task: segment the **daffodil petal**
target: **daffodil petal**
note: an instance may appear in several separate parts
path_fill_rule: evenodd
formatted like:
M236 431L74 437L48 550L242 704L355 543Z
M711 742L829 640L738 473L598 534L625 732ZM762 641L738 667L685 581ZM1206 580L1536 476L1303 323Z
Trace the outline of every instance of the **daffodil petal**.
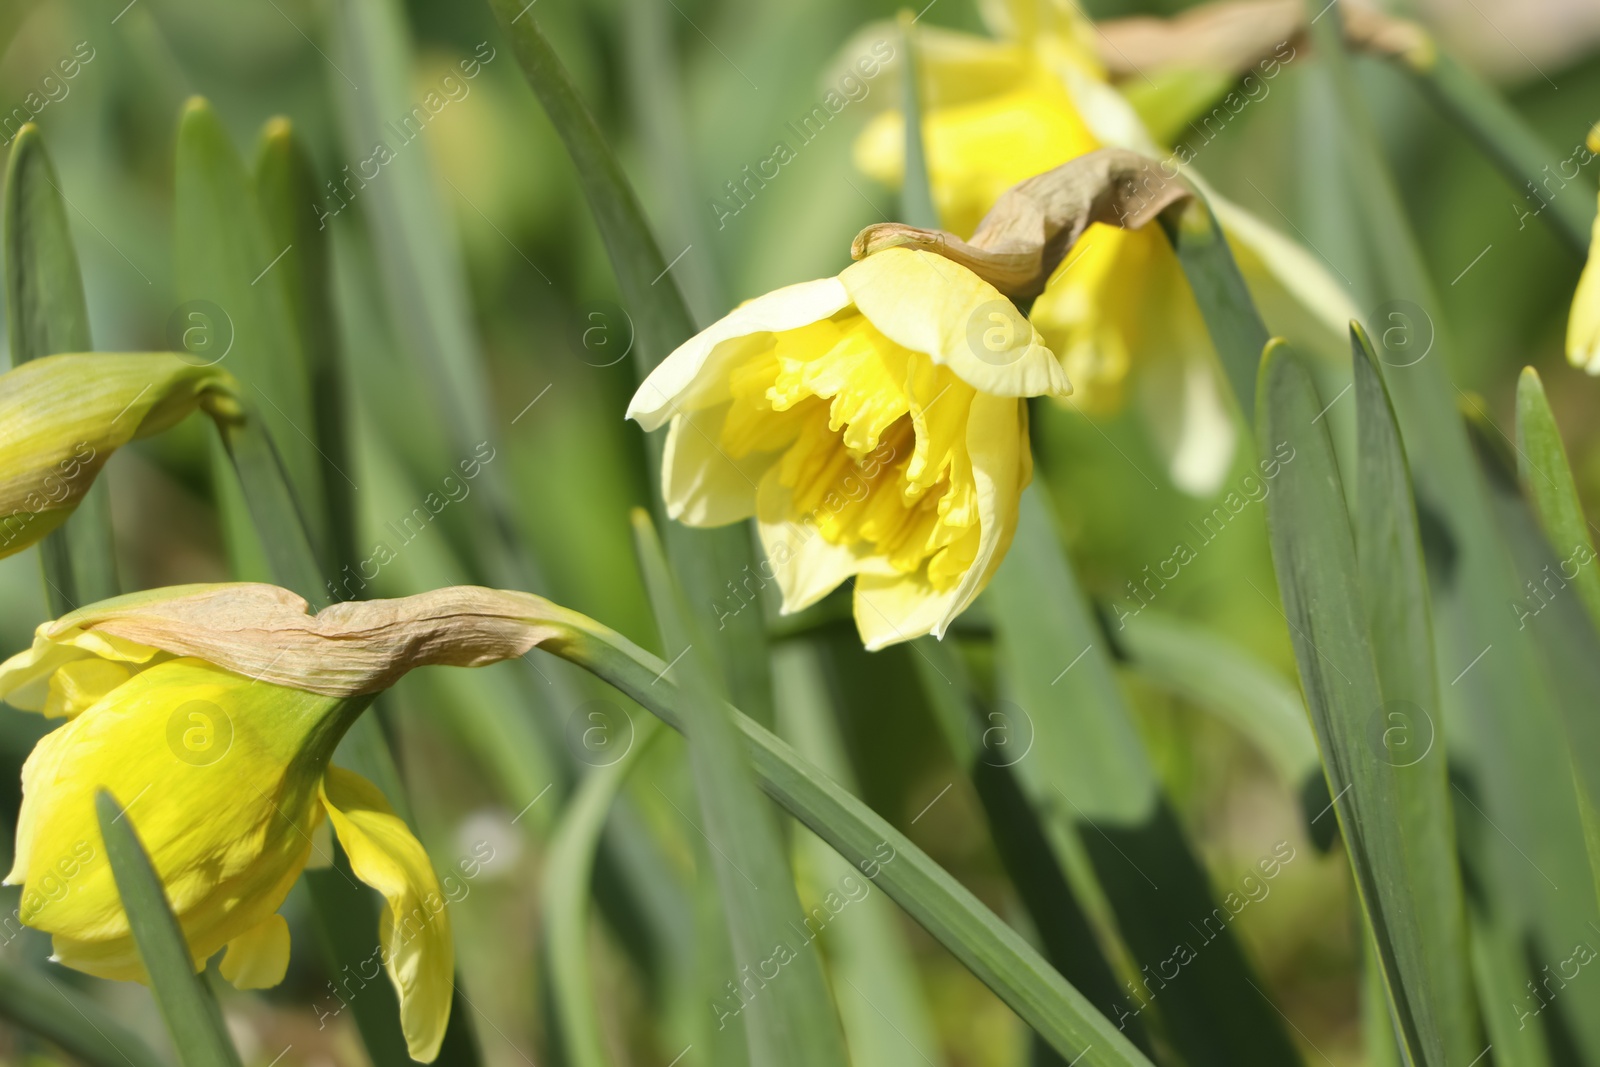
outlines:
M906 349L927 354L935 363L945 365L967 384L984 393L1008 397L1067 394L1072 390L1064 369L1025 316L1002 294L969 270L931 252L890 247L846 268L838 278L861 313L889 340Z
M746 519L755 514L757 486L763 473L772 464L773 454L757 453L735 459L718 442L729 404L713 408L688 411L672 418L663 454L662 467L663 494L669 516L692 527L715 527Z
M94 809L94 793L106 788L125 806L151 858L198 966L229 942L277 911L306 862L311 834L322 815L317 790L323 766L348 720L346 702L251 680L193 659L176 659L145 669L40 740L24 765L13 880L22 880L21 921L52 934L62 963L103 977L144 980L121 901L104 854Z
M380 920L379 936L387 969L398 991L402 1027L412 1059L430 1063L437 1055L447 1027L453 991L453 943L449 916L437 878L423 847L373 784L350 771L330 765L322 785L322 796L335 832L348 855L355 875L384 895L388 905Z
M787 286L749 301L683 344L658 365L640 386L629 404L627 417L636 421L646 430L654 430L675 415L728 400L726 369L765 342L760 335L795 329L826 318L845 308L851 299L838 278L825 278Z
M1600 375L1600 217L1596 217L1589 255L1577 286L1569 318L1566 342L1567 358L1572 365L1584 369L1589 375Z
M782 594L782 614L789 614L803 610L819 601L852 576L865 573L891 576L896 573L886 560L861 543L835 544L822 535L814 521L791 520L790 490L781 484L776 470L768 471L761 483L758 527L768 567Z
M854 616L865 649L872 651L929 634L942 638L952 620L969 606L986 585L1004 557L1015 534L1021 490L1031 481L1031 461L1027 449L1025 409L1019 399L975 395L968 423L967 443L977 495L979 518L976 552L958 584L942 592L934 587L923 570L910 575L863 574L857 578L854 595Z
M281 914L274 913L266 920L230 941L220 965L221 974L236 988L244 990L270 988L279 984L286 974L290 953L290 932L287 922Z

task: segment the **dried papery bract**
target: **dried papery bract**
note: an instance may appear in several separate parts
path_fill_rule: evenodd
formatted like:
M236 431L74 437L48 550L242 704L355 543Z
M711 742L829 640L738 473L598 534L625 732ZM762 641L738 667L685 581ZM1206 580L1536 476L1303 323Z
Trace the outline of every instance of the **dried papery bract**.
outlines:
M1275 56L1286 43L1298 51L1307 46L1308 12L1302 0L1225 0L1192 8L1171 18L1139 16L1096 23L1099 57L1114 80L1133 79L1164 69L1210 70L1237 77ZM1339 4L1345 40L1355 50L1398 58L1418 68L1427 67L1436 53L1430 35L1417 23L1345 0Z
M965 267L1014 300L1028 300L1039 295L1059 264L1091 224L1101 223L1127 229L1141 229L1172 204L1192 198L1194 193L1184 181L1167 174L1159 162L1125 149L1107 148L1091 152L1010 188L983 219L969 242L945 231L916 228L897 223L874 224L859 232L852 245L852 256L858 260L889 248L908 247L936 253Z

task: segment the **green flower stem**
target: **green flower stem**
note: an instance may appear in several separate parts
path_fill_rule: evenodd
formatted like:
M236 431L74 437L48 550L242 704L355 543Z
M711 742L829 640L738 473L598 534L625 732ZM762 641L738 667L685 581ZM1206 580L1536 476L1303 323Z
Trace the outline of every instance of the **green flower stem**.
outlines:
M1150 1061L1024 939L882 817L795 752L789 745L742 713L730 708L763 790L878 885L1064 1057L1082 1067L1149 1067ZM547 640L541 647L594 673L628 695L676 729L693 716L685 710L686 694L662 679L667 665L612 631L576 613L564 613L560 635ZM892 850L893 859L882 863L885 848Z

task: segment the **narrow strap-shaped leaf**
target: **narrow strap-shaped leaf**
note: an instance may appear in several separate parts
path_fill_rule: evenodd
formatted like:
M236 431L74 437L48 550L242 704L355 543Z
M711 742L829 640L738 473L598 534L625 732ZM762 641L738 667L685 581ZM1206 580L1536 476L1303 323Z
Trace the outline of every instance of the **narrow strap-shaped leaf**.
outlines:
M1025 940L893 826L750 717L729 708L762 789L880 887L1062 1055L1082 1067L1147 1067L1151 1063ZM693 720L695 699L664 678L669 665L596 623L541 646L595 673L680 731Z
M904 154L904 175L900 195L900 221L912 226L937 229L940 222L932 194L922 127L922 112L920 64L916 42L915 19L910 10L902 9L897 20L901 49L901 93L905 135Z
M1046 817L1054 805L1033 803L1015 766L1029 755L1036 738L1032 720L1016 706L982 706L959 654L946 643L922 638L914 661L930 708L958 765L966 770L984 808L995 846L1025 908L1047 958L1074 987L1084 994L1132 1042L1148 1055L1150 1048L1146 1027L1117 980L1096 934L1096 925L1107 930L1114 926L1079 843L1064 835L1065 820ZM1079 900L1079 889L1091 900Z
M332 572L337 573L344 565L355 563L355 487L352 479L343 376L339 363L338 332L332 301L328 230L318 222L314 208L320 195L308 152L287 118L272 119L262 131L255 168L256 190L270 246L282 249L282 258L271 268L287 298L291 325L299 338L310 397L312 423L303 430L316 442Z
M1553 190L1548 181L1563 161L1496 91L1435 44L1416 58L1384 53L1412 76L1419 88L1443 114L1456 123L1503 174L1520 196L1526 197L1526 206L1518 210L1540 219L1581 260L1586 256L1596 212L1591 182L1562 180Z
M1217 219L1198 190L1193 198L1168 209L1159 218L1185 273L1240 409L1247 408L1255 394L1255 381L1260 352L1270 338Z
M804 930L799 901L776 821L757 791L745 751L707 661L705 639L684 610L664 554L646 513L637 511L634 520L640 563L660 631L683 690L689 695L684 723L703 832L715 855L712 860L739 973L728 976L737 990L747 967L759 973L769 964L783 968L783 994L742 1000L736 993L724 1010L744 1017L752 1063L763 1065L810 1065L832 1067L847 1060L837 1015L825 981L818 952L796 933Z
M1540 957L1563 958L1577 940L1591 938L1600 913L1593 896L1559 888L1589 880L1583 828L1570 775L1551 773L1570 761L1561 725L1565 698L1552 691L1541 650L1522 633L1510 605L1522 585L1509 564L1507 541L1463 425L1460 409L1473 403L1448 377L1454 344L1354 72L1340 42L1340 10L1319 0L1307 0L1318 62L1326 65L1339 102L1330 133L1339 143L1362 237L1375 266L1381 317L1412 343L1401 349L1385 346L1383 372L1411 464L1419 509L1433 513L1442 574L1433 591L1441 602L1434 614L1439 671L1452 722L1462 724L1452 743L1464 774L1481 784L1482 814L1495 829L1487 846L1495 853L1482 888L1515 914L1515 923ZM1569 1016L1575 1042L1587 1059L1600 1058L1600 1011ZM1501 992L1508 999L1521 996L1513 984Z
M11 357L14 364L56 353L90 351L92 344L85 295L58 180L38 128L29 122L16 133L7 167L4 203L6 311ZM64 526L46 536L40 547L47 585L47 600L54 616L120 593L111 524L108 482L102 477L90 488Z
M86 1067L165 1067L164 1061L139 1037L106 1012L99 1002L65 983L27 967L10 964L0 966L0 1015L19 1028L55 1044Z
M141 959L150 978L150 985L183 1067L239 1067L240 1059L232 1044L218 1006L202 974L197 972L184 935L166 900L164 889L125 811L107 791L100 790L96 797L97 817L108 860Z
M1523 369L1518 383L1516 433L1520 478L1553 549L1562 560L1575 554L1593 559L1595 555L1590 523L1583 508L1560 433L1538 373L1531 366ZM1571 578L1596 625L1600 627L1600 568L1578 565L1575 576Z
M660 723L652 719L640 726L632 739L632 747L614 762L592 770L575 791L562 816L545 856L544 930L560 1038L570 1067L609 1067L612 1061L605 1050L590 964L589 903L596 855L610 810L626 780L660 732Z
M581 184L605 246L635 332L635 369L640 380L694 332L693 321L631 184L532 11L514 0L490 0L490 5L513 44L514 53L532 89L550 119L582 179ZM719 622L710 646L737 702L763 721L770 724L772 704L764 622L761 611L722 611L726 584L756 565L750 537L744 523L710 530L690 530L673 524L663 534L677 575L692 604L710 602ZM658 434L646 437L654 472L659 472L664 443ZM653 510L659 519L663 514L658 501Z
M809 832L795 841L798 863L810 882L807 898L817 902L808 913L828 951L829 969L853 1064L938 1063L939 1037L918 978L917 967L895 907L877 893L865 876ZM856 790L848 756L829 693L825 653L819 641L795 641L774 648L774 665L780 733L806 758L847 789ZM828 899L829 895L842 902L835 907Z
M322 480L322 460L312 433L315 427L307 362L282 277L277 271L293 247L274 246L243 164L219 118L204 99L194 98L186 105L179 128L175 172L175 256L181 327L176 338L196 359L221 362L243 383L246 399L256 407L283 459L284 468L307 521L307 530L322 562L322 532L327 528Z
M1600 671L1594 671L1594 655L1600 645L1600 581L1590 525L1582 507L1561 438L1538 375L1532 368L1524 369L1517 391L1517 434L1520 480L1548 544L1544 553L1524 553L1544 562L1543 567L1524 566L1525 572L1537 572L1527 585L1532 594L1519 599L1512 608L1551 661L1552 685L1572 690L1576 699L1563 702L1564 721L1595 884L1600 891L1600 718L1593 706L1593 686L1600 683Z
M1122 1010L1135 1016L1147 1010L1159 1018L1169 1041L1193 1064L1282 1065L1300 1061L1280 1015L1253 974L1231 923L1215 917L1230 914L1212 894L1208 875L1186 839L1142 745L1114 675L1107 640L1089 608L1051 522L1044 487L1035 482L1023 495L1017 531L1010 553L990 585L1004 694L1025 710L1035 731L1034 753L1016 765L1032 803L1080 839L1140 975ZM1270 860L1278 843L1263 841L1261 853Z
M1482 1051L1468 960L1466 907L1455 841L1427 580L1406 455L1374 351L1362 327L1352 323L1353 378L1359 430L1357 458L1358 484L1354 528L1360 587L1370 645L1383 702L1375 725L1370 710L1365 725L1365 759L1372 773L1365 781L1358 776L1349 798L1354 808L1383 813L1372 835L1383 839L1371 860L1385 864L1373 873L1388 934L1378 949L1390 985L1403 988L1394 997L1403 1026L1413 1022L1422 1062L1445 1065L1470 1060Z
M1381 388L1357 359L1358 390L1365 394L1361 490L1365 500L1356 527L1364 538L1360 560L1328 429L1314 421L1322 405L1307 371L1280 342L1268 347L1260 379L1257 434L1265 456L1287 442L1295 459L1282 467L1266 505L1273 558L1305 697L1320 747L1336 812L1383 969L1386 991L1408 1062L1446 1067L1447 1051L1475 1044L1476 1024L1465 989L1464 919L1448 811L1442 738L1428 735L1443 727L1436 713L1417 702L1429 698L1431 669L1413 608L1400 609L1393 601L1424 597L1414 519L1410 516L1404 461ZM1377 610L1399 611L1401 620L1381 623L1392 648L1378 658L1368 629ZM1384 680L1404 694L1387 703ZM1399 588L1377 590L1383 580Z

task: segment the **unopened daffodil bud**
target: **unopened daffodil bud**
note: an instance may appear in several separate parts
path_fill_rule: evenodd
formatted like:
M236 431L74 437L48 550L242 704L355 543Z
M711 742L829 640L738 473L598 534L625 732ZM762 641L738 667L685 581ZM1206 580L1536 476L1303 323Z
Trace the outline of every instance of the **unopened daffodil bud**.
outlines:
M309 617L304 600L274 586L236 584L156 590L107 600L40 626L31 649L0 665L0 699L67 721L40 741L25 763L14 866L5 881L22 885L21 920L52 935L57 961L102 978L147 979L101 843L93 798L105 788L126 808L160 878L198 969L223 948L222 975L243 989L276 985L286 973L290 932L278 909L317 848L315 832L326 816L349 857L354 874L387 898L376 951L399 993L402 1026L412 1058L426 1062L436 1057L449 1018L454 968L450 919L437 876L422 846L374 785L330 762L340 739L372 697L413 667L425 664L473 666L524 654L554 633L547 621L561 612L536 596L454 588L403 600L343 603Z
M1592 375L1600 375L1600 217L1597 217L1592 235L1589 256L1578 283L1569 317L1566 344L1567 355L1570 363ZM1590 138L1600 141L1594 134Z
M198 366L173 353L79 353L56 355L27 362L0 376L0 559L29 547L66 521L113 452L130 441L163 432L199 408L221 419L239 418L238 385L230 374L214 366Z
M663 461L663 493L671 516L691 526L717 526L755 517L785 613L806 608L849 579L854 582L855 622L868 649L943 631L984 587L1010 546L1020 494L1032 475L1024 397L1067 394L1070 384L1059 362L1013 303L966 266L925 250L892 246L848 267L838 276L788 286L744 304L678 348L640 386L627 413L648 431L670 423Z

